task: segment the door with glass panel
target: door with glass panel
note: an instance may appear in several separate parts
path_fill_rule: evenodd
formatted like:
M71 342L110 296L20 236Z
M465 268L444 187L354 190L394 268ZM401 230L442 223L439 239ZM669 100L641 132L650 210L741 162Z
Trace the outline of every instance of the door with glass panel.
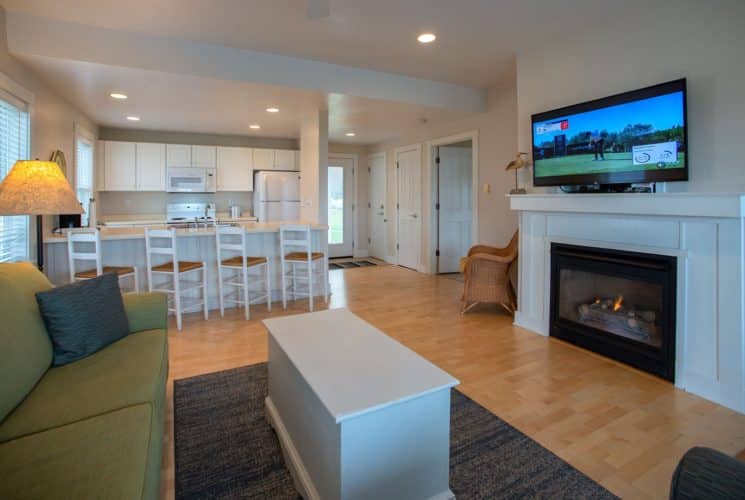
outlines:
M353 200L354 192L354 159L330 156L328 170L328 245L330 257L342 257L353 256L354 226Z

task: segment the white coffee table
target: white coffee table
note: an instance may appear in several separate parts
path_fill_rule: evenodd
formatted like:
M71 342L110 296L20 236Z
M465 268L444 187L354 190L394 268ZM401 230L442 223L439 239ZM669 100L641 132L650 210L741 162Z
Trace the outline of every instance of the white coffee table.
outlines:
M459 383L456 379L345 309L338 309L306 314L263 320L269 331L268 396L266 400L267 418L278 434L286 461L301 494L307 499L397 499L454 498L449 486L450 389Z

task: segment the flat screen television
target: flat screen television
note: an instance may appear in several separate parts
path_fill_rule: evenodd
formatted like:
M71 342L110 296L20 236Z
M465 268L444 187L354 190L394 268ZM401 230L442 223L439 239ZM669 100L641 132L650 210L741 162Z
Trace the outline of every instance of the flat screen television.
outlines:
M624 184L688 180L688 159L686 117L686 79L682 79L533 115L532 116L532 137L533 177L535 186Z

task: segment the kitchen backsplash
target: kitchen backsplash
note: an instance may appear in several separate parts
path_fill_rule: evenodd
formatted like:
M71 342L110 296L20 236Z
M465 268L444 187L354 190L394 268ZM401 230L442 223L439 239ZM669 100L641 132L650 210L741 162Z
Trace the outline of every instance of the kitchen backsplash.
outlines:
M167 203L214 202L218 212L226 212L231 203L240 205L243 214L247 215L253 213L252 192L225 192L196 194L192 193L135 192L111 192L98 192L98 201L97 212L98 216L125 215L165 214Z

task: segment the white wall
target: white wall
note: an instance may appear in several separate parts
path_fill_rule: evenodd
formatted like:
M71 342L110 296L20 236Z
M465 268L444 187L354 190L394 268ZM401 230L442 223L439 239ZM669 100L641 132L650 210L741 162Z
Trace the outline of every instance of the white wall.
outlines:
M7 46L5 11L0 5L0 72L29 92L33 93L34 99L31 110L31 157L47 161L53 151L58 149L64 152L67 163L69 177L74 166L75 125L87 129L97 138L98 126L80 111L56 93L37 75L9 54ZM35 260L35 231L32 217L31 238L31 256ZM44 223L47 228L51 227L52 217L45 217Z
M394 140L370 148L370 153L385 151L387 166L387 237L388 255L395 255L395 221L396 189L395 148L422 142L422 175L427 182L422 184L422 267L429 268L430 238L429 195L431 191L431 176L428 172L432 165L425 165L424 142L473 130L478 132L479 180L478 205L479 217L478 244L503 245L507 243L517 227L517 216L510 210L506 195L513 186L515 178L503 169L515 154L517 141L515 120L517 108L514 68L501 78L498 84L489 90L487 111L452 123L426 124ZM485 194L481 188L485 184L489 184L490 192Z
M519 146L522 151L530 151L530 114L684 77L688 78L688 121L690 182L667 183L667 191L745 191L745 141L743 137L745 110L745 3L741 0L679 0L650 2L644 12L635 11L628 16L554 42L541 48L517 54L517 85L519 120Z

